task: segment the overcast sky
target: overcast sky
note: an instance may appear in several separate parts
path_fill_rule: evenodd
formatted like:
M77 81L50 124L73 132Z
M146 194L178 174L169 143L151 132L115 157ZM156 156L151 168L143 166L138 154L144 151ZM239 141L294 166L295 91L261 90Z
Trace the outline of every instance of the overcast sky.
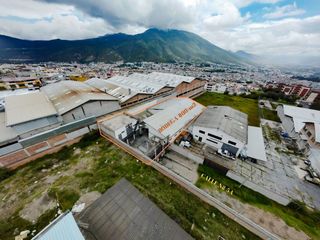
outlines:
M254 54L267 55L277 55L282 54L296 56L302 55L320 57L320 0L187 0L64 0L0 0L0 34L27 39L79 39L95 37L111 33L122 32L132 34L142 32L151 27L182 29L196 33L217 45L230 51L244 50Z

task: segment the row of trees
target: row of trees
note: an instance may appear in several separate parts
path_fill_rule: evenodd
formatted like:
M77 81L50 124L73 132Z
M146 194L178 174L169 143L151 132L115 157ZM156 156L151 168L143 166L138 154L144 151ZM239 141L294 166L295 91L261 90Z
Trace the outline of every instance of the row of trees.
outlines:
M298 98L298 96L292 95L287 95L280 91L282 90L278 89L270 89L266 88L261 91L257 92L251 92L249 95L243 94L241 96L246 98L257 99L261 98L264 99L269 99L275 101L283 101L287 103L294 104Z

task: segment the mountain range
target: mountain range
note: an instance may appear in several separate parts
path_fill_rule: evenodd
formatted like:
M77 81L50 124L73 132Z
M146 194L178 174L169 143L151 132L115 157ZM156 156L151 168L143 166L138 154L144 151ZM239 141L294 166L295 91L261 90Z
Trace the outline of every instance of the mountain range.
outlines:
M57 62L79 62L83 63L96 62L105 62L109 63L117 61L132 62L150 61L155 62L209 62L227 64L244 64L248 63L250 59L234 53L230 52L218 47L197 35L189 32L178 30L162 30L152 28L140 34L133 35L129 35L121 33L115 34L111 34L91 39L77 40L62 40L58 39L52 40L24 40L2 35L0 35L0 62L46 62L50 61Z

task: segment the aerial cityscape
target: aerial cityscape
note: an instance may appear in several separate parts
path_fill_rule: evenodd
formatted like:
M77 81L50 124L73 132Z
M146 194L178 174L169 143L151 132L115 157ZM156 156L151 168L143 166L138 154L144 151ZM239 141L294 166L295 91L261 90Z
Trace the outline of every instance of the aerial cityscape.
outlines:
M170 1L142 0L52 1L44 0L0 1L0 240L147 240L182 240L189 239L244 240L255 239L278 240L320 240L320 7L319 0L174 0Z

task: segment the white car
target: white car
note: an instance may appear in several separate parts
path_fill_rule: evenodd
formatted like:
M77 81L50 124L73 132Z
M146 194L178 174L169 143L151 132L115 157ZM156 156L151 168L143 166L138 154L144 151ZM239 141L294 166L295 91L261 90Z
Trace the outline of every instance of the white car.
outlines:
M180 144L180 146L190 148L191 146L191 145L189 141L181 141Z

